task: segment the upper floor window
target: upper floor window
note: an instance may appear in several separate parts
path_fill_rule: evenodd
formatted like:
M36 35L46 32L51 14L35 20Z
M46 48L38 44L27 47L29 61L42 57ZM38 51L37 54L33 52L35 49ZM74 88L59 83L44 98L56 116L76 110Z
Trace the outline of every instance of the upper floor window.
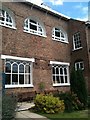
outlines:
M76 33L73 35L73 46L74 50L76 50L82 48L80 35L80 32Z
M62 30L58 28L54 28L52 32L52 36L53 40L64 42L68 42L67 38L67 34Z
M61 62L55 62L51 61L52 63L51 62L52 66L52 74L53 86L59 86L66 85L70 85L69 80L69 66L68 65L70 64L66 63L65 64Z
M45 31L44 27L41 23L36 20L35 20L28 18L24 21L24 31L27 32L38 35L43 36L45 36Z
M0 9L0 25L9 27L13 28L11 27L15 27L14 24L14 22L11 16L7 11L3 10Z
M83 70L84 70L84 62L82 61L77 61L79 62L75 62L75 70L80 70L78 69Z

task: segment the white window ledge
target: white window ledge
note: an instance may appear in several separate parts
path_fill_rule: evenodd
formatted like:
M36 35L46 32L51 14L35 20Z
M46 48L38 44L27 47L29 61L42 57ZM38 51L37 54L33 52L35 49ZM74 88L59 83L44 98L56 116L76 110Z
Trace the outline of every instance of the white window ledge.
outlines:
M48 36L42 35L38 35L40 34L30 32L25 30L22 30L26 33L33 34L34 35L46 38Z
M35 62L35 59L33 58L26 58L13 56L5 55L1 55L1 59L8 59L19 60L28 61Z
M15 88L26 87L26 88L29 87L34 87L34 86L30 84L27 84L23 85L5 85L5 88Z
M60 42L68 44L70 42L66 41L59 40L52 38L53 42L54 41Z
M70 86L70 83L65 83L67 84L63 83L65 84L60 84L56 83L58 84L53 84L54 87L63 86Z
M50 64L57 64L70 66L70 63L62 62L54 61L50 61Z
M74 49L71 51L76 51L82 49L84 47L80 47L76 49Z
M7 25L1 24L0 25L0 26L12 29L16 30L17 28L13 26L12 27Z

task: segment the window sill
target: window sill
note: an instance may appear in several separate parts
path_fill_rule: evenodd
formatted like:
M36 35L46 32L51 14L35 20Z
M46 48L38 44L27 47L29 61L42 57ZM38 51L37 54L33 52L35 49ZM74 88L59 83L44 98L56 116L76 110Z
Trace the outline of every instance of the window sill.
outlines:
M36 34L28 31L22 30L26 33L27 33L38 36L46 38L48 36Z
M0 24L0 26L12 29L16 30L17 28L12 26L12 27L6 25Z
M70 43L67 41L63 41L51 38L54 40L52 41L61 42L66 44Z
M25 87L23 88L30 87L35 87L32 85L28 84L26 85L5 85L5 88L16 88Z
M53 84L53 87L57 87L60 86L58 87L65 86L70 86L70 83L66 83L68 84Z
M74 49L71 51L76 51L82 49L84 47L79 47L81 48Z

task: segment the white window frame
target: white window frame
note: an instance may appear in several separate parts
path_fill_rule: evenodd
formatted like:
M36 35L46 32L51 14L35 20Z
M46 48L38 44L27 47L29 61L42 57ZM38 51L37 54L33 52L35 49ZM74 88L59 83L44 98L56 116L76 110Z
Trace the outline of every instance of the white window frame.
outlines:
M5 85L5 88L11 88L24 87L33 87L33 77L32 79L33 75L33 69L32 65L33 67L33 62L35 62L35 59L33 58L26 58L13 56L5 55L1 55L1 59L6 60L4 61L9 60L17 60L29 62L31 63L31 68L30 66L31 70L31 71L30 75L31 73L30 80L31 84L25 84L25 81L24 84L19 84L19 81L17 85L11 85L13 84L9 85ZM5 68L4 71L5 73Z
M84 62L82 61L78 61L80 62L75 62L75 70L77 71L78 70L77 65L78 65L80 70L84 70ZM81 63L83 67L81 69Z
M27 18L26 20L25 18L24 25L24 32L30 33L36 35L46 37L46 34L44 29L40 22L38 22L38 21L31 18ZM36 25L37 30L30 29L30 24L34 25L35 27ZM35 22L36 22L36 24L30 21L31 20ZM42 32L38 30L40 29L38 28L42 29ZM29 27L26 27L26 23L27 25ZM26 22L27 20L27 24Z
M53 86L70 86L70 82L69 73L69 69L70 63L62 62L54 61L50 61L50 63L52 66L53 68L53 65L57 65L66 66L67 72L67 83L65 83L65 76L63 72L64 79L64 83L53 83ZM52 75L52 83L53 81L53 73ZM60 70L59 72L59 78L60 76Z
M66 33L60 28L54 27L52 31L52 39L56 41L59 41L64 43L68 43L68 38ZM56 30L54 29L59 29L57 31L61 32L60 33L60 37L55 36L55 34ZM63 33L64 37L61 37L61 33Z
M6 27L14 29L16 29L15 26L15 25L14 21L12 17L7 11L2 9L3 10L0 10L1 11L4 11L4 15L3 17L2 12L0 13L0 17L4 19L4 21L0 20L0 25ZM8 15L10 17L11 21L12 22L7 21L7 19L10 19L6 16Z
M77 42L81 42L81 38L79 39L80 36L79 37L78 34L80 35L80 33L81 32L78 32L74 34L73 37L73 50L77 50L82 49L82 44L80 43L81 45L81 46L76 48L76 43ZM77 40L77 41L75 41L75 35L77 35ZM78 44L77 43L77 45L78 45Z

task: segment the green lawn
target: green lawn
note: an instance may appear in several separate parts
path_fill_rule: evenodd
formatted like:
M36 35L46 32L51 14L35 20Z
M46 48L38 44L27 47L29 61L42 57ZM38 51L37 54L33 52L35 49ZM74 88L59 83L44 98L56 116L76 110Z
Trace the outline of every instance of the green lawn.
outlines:
M77 118L81 119L79 118L84 118L84 120L88 119L88 110L84 110L82 111L77 111L69 113L65 113L51 114L45 114L39 113L44 116L45 116L51 120L54 120L62 118L64 119L65 117L65 119L68 118L75 118L73 119Z

